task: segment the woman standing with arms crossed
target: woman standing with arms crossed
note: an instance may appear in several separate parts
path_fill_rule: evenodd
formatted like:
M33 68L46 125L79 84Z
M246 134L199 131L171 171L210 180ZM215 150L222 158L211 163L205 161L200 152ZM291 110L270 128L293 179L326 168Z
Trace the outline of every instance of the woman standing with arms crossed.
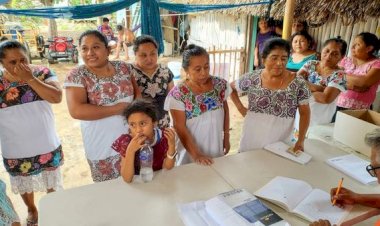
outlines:
M0 43L0 61L3 67L0 73L0 137L2 154L5 167L10 176L11 188L15 194L19 193L28 209L28 216L27 221L28 225L36 225L38 221L38 212L34 202L34 192L52 192L62 187L62 183L60 170L60 166L63 162L63 156L61 144L55 129L54 117L51 104L61 102L62 92L55 74L47 68L42 66L29 65L27 51L23 45L16 41L5 41Z
M121 61L114 61L110 62L108 59L110 51L108 47L106 36L95 30L83 32L79 39L79 44L80 52L85 64L72 69L66 79L64 84L69 112L73 118L81 120L82 135L87 159L90 166L92 177L94 182L98 182L117 178L120 174L120 156L112 150L111 146L113 141L117 139L120 135L128 132L128 129L121 114L128 104L134 99L140 95L135 81L131 74L130 66Z
M176 165L186 164L192 162L204 165L209 165L213 163L212 158L222 156L228 153L230 148L229 137L229 112L228 105L226 100L229 93L229 86L226 80L209 75L209 56L207 52L204 48L194 45L190 45L185 48L183 55L182 66L187 74L187 79L173 88L169 93L165 102L165 109L170 111L173 120L173 124L180 141L177 148L178 154Z
M245 117L239 151L247 151L255 149L260 149L269 144L279 141L290 141L292 134L295 117L298 108L300 114L299 127L299 137L295 144L295 150L303 150L305 136L308 128L310 117L310 111L309 104L310 92L305 80L301 76L297 76L286 69L285 65L288 59L290 51L290 47L287 41L279 38L273 38L266 42L264 48L262 58L264 65L264 69L254 71L244 75L239 79L231 83L233 91L231 97L239 112ZM248 96L248 110L242 103L237 92L246 92Z
M375 53L379 50L380 46L379 40L373 33L364 32L355 37L351 50L351 57L346 57L340 62L339 66L342 67L347 75L347 91L343 92L338 96L337 105L337 110L352 109L369 109L375 100L376 94L380 79L380 59L376 58Z

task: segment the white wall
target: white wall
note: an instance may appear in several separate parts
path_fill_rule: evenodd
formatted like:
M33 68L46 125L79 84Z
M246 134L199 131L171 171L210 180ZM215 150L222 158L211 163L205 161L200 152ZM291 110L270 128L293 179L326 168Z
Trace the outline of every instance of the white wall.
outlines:
M236 16L228 15L217 13L205 13L201 14L197 14L191 17L190 22L190 42L201 46L207 49L215 45L218 48L223 48L227 46L234 48L240 48L245 47L245 42L247 19L247 15L240 16Z

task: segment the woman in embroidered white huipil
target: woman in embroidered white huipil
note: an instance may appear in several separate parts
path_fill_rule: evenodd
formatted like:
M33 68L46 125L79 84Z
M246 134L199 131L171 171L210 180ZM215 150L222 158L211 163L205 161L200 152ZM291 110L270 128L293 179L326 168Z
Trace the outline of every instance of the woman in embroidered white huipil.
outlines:
M130 73L131 69L129 65L121 61L107 61L110 51L107 46L107 41L106 37L96 30L85 31L80 37L79 42L80 52L85 64L72 69L66 79L64 84L69 111L72 117L81 120L81 127L86 157L90 166L91 174L94 181L97 182L118 178L120 174L120 157L111 147L112 143L122 134L127 133L128 129L121 114L130 102L139 94L137 85Z
M295 144L295 149L303 151L305 135L308 128L310 117L310 110L308 102L310 96L310 92L305 80L301 76L297 76L286 69L286 63L288 59L290 51L290 47L288 42L279 38L274 38L269 40L265 43L262 58L264 65L264 70L256 70L250 73L244 75L239 79L231 83L232 91L231 98L241 114L245 117L239 151L247 151L255 149L260 149L269 144L279 141L290 141L297 109L300 111L300 118L299 137ZM243 92L248 94L248 109L243 105L238 96L237 92Z
M166 99L164 108L169 111L173 119L173 124L180 140L177 145L178 155L176 165L179 165L194 162L204 165L209 165L213 163L212 158L222 156L228 152L230 147L229 138L229 112L226 100L229 91L227 81L218 77L210 76L209 71L209 56L207 52L204 48L194 45L189 45L184 51L182 65L188 76L186 80L174 87L169 93Z

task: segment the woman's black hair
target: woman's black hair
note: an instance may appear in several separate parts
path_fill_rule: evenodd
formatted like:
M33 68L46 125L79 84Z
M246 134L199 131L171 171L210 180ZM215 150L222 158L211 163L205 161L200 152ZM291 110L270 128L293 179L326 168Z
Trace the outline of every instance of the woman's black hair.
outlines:
M107 17L103 17L105 18L102 18L102 22L109 22L109 19Z
M329 43L334 42L340 45L340 52L343 57L346 53L347 49L347 44L345 40L341 39L340 35L335 38L331 38L327 40L323 43L322 48L323 48L329 44Z
M149 35L142 35L138 37L134 40L133 46L133 50L135 54L137 52L140 45L143 44L147 43L151 43L156 47L154 48L158 49L158 44L154 38L155 37L153 37Z
M154 123L158 121L158 115L157 106L151 101L147 99L142 98L134 100L131 104L128 105L128 106L124 111L122 115L128 123L128 119L132 114L137 113L143 113L150 117Z
M28 54L28 52L25 46L19 42L15 40L5 40L7 41L2 41L0 44L0 61L2 61L5 57L5 52L10 49L19 49L23 50L26 54L27 56Z
M203 47L192 44L186 46L182 54L182 67L186 70L187 70L190 64L190 61L192 57L197 56L205 56L209 57L209 55L205 49Z
M359 34L358 33L357 37L360 37L366 45L367 46L373 46L373 48L371 52L368 54L372 55L376 55L375 54L380 48L380 42L376 35L372 33L368 32L363 32Z
M105 35L103 35L100 31L96 30L88 30L84 32L80 35L79 40L79 47L82 43L82 41L84 37L93 35L94 36L98 38L101 42L105 44L106 48L108 48L108 41Z
M312 47L313 43L313 39L308 32L303 30L304 31L296 32L293 34L292 35L290 39L290 43L292 44L294 38L299 35L300 36L301 36L305 37L308 42L308 48L310 49Z
M261 54L262 59L266 59L272 50L277 49L282 49L286 51L288 56L290 55L290 50L291 48L289 42L283 39L279 38L270 38L264 42L264 45L262 55Z

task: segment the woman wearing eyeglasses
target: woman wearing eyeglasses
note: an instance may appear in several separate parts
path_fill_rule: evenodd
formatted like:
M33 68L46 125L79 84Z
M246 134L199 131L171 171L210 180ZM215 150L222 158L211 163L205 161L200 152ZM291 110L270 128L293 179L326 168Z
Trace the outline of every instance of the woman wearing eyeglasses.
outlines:
M352 191L348 189L342 187L340 190L338 195L335 195L337 188L331 189L331 195L332 199L336 199L337 206L342 207L349 205L357 204L366 206L374 208L380 208L380 194L359 194ZM371 147L371 161L370 165L366 168L368 173L373 177L377 177L379 185L380 183L380 129L375 129L374 131L367 134L365 140L366 144Z

